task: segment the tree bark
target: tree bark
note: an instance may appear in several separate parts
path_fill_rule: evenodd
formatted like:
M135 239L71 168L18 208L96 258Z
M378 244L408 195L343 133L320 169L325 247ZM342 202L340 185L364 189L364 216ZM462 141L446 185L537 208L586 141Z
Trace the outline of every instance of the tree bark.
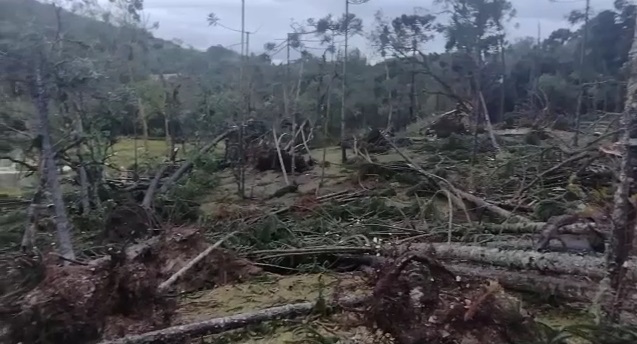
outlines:
M390 75L387 60L385 57L384 61L385 77L385 81L386 85L388 108L389 106L388 114L386 130L388 130L393 127L392 126L393 104L392 95L392 91L390 85Z
M507 71L506 70L506 64L504 38L504 33L501 38L499 43L500 45L499 49L500 54L501 70L501 78L500 97L499 112L499 116L498 120L501 121L504 119L505 108L506 94L506 82L507 84L506 75Z
M55 220L59 253L63 257L69 259L75 259L71 236L72 226L68 218L62 192L63 192L59 181L59 175L56 167L55 158L55 154L52 143L49 119L48 98L44 83L42 79L42 72L38 66L35 70L33 89L33 96L38 115L40 136L42 137L42 155L44 159L44 174L46 177L46 185L50 191L55 212Z
M316 194L318 197L319 188L323 186L325 178L326 162L327 146L328 148L327 140L329 132L330 121L331 117L331 95L333 82L333 78L330 78L327 86L326 93L326 104L324 125L323 136L323 145L321 171L321 175L319 185L317 189ZM336 75L336 66L334 63L334 75ZM331 62L334 62L334 56L333 52L332 55Z
M194 323L184 325L180 325L138 335L134 335L108 341L104 341L98 344L133 344L154 343L181 342L182 339L214 334L245 327L249 325L277 319L290 318L311 313L319 304L311 301L274 307L248 313L239 314L220 318L216 318ZM336 308L339 306L349 307L358 305L367 300L367 297L352 297L336 302L330 306Z
M145 152L148 153L149 151L149 133L148 124L143 103L140 97L138 95L137 100L137 102L139 114L139 118L142 124L143 138Z
M158 171L157 171L148 188L144 195L141 205L144 209L150 210L151 208L154 197L159 185L161 178L168 168L169 167L168 163L162 165Z
M35 246L35 238L41 204L45 197L46 187L46 179L43 154L40 155L39 170L39 184L37 189L27 210L27 222L21 243L21 250L24 252L30 252Z
M560 274L578 275L598 279L605 277L605 264L602 258L581 256L572 254L556 253L544 253L514 250L508 251L502 251L496 248L489 248L477 246L469 246L457 244L447 244L435 243L433 244L416 244L404 248L405 251L422 250L428 251L433 247L438 258L443 260L447 259L468 261L478 263L511 268L544 271ZM637 278L637 261L626 261L626 278Z
M479 93L479 99L481 104L482 110L484 116L485 122L486 128L487 126L487 131L493 146L497 153L501 153L501 148L497 142L496 135L495 137L493 126L492 126L490 118L484 97L481 91Z
M291 164L291 173L294 179L296 168L295 158L296 156L296 148L297 126L297 113L298 103L300 95L301 85L304 69L304 62L302 59L301 62L296 88L296 92L293 104L291 113L292 119L292 133ZM302 126L301 124L299 131L303 130Z
M457 195L479 207L483 208L505 219L511 218L515 219L519 222L530 222L528 219L522 216L516 215L511 212L490 203L474 195L464 191L456 189Z
M634 177L633 168L633 157L636 148L631 146L630 142L636 130L637 120L637 25L636 25L628 63L629 76L627 82L625 107L621 119L622 132L620 149L622 153L618 184L614 196L614 208L612 214L613 229L606 261L607 267L607 279L610 290L604 290L605 283L600 290L600 295L609 294L603 299L607 300L603 306L608 316L607 319L611 322L617 321L619 315L616 310L622 301L620 290L626 278L630 275L625 266L628 257L634 247L636 206L628 198L633 188L632 181Z
M235 231L228 234L209 247L194 258L165 281L161 283L158 287L158 293L162 294L164 292L172 285L183 275L194 266L202 260L207 256L215 249L219 247L225 240L235 235L238 231Z
M584 65L586 53L588 37L588 26L589 22L590 6L590 0L586 0L585 14L583 29L583 35L582 44L580 48L579 70L578 89L578 94L576 110L575 126L575 130L573 142L573 146L577 147L579 143L580 125L582 112L583 100L585 93L585 88L583 80L583 76L585 69L585 65Z
M280 145L280 140L276 132L276 127L274 124L272 128L273 137L276 149L277 149L277 154L281 168L284 180L286 184L286 185L290 185L290 183L287 174L286 169L282 155Z
M547 297L554 296L571 301L590 302L594 297L596 290L596 283L586 280L586 278L578 278L571 276L563 277L542 275L538 273L525 271L521 272L506 270L490 267L485 267L469 264L450 264L446 266L452 272L461 276L496 280L507 289L525 292L529 292ZM631 304L635 305L634 299Z
M464 278L497 280L502 286L510 290L529 292L547 297L553 296L568 300L589 303L593 298L596 291L597 284L585 277L569 276L564 277L544 275L540 272L526 271L519 272L499 267L453 262L455 263L445 263L444 267L460 278L460 282ZM389 258L367 255L347 256L341 256L346 262L380 268L388 264ZM637 304L637 290L631 288L629 292L628 303L624 305L623 310L632 312Z
M90 196L89 189L90 191L89 181L87 173L85 164L83 159L82 142L77 147L77 155L79 164L78 168L78 172L80 183L80 198L82 206L82 213L87 214L91 209L90 200ZM80 116L78 115L77 119L76 130L76 135L75 139L79 142L82 138L84 130L82 121Z
M520 223L505 223L501 224L487 223L483 223L476 226L484 232L495 234L509 233L507 234L532 234L537 233L542 230L547 226L547 222L524 222ZM561 225L557 230L557 234L576 234L580 235L590 233L590 230L597 229L597 224L590 222L583 222L581 223L576 223L565 225ZM599 234L605 234L601 230Z
M345 143L346 137L346 106L347 92L346 94L347 86L347 73L348 51L349 27L349 0L345 0L345 25L344 46L344 50L342 72L342 83L341 106L340 136L341 142L341 161L343 164L347 162L347 155Z

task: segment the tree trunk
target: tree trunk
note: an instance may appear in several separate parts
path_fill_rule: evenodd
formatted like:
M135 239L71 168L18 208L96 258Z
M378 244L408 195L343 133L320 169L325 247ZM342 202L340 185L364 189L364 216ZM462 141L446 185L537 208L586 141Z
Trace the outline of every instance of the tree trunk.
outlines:
M195 157L193 159L183 163L163 184L160 189L159 188L160 193L164 193L186 173L193 166ZM217 137L211 142L205 146L201 149L197 156L204 154L211 150L220 141L226 138L232 131L227 131ZM147 190L147 194L151 192L151 189ZM156 191L152 190L152 194Z
M163 112L165 132L165 139L167 150L167 156L171 156L174 149L174 144L172 143L170 131L169 118L168 112L165 109Z
M415 116L416 98L415 80L416 76L415 60L416 58L416 48L414 42L414 46L411 60L410 83L410 89L409 100L410 104L409 109L409 115L410 117L408 123L410 123L416 120Z
M563 277L546 275L541 272L525 271L514 271L504 268L474 264L452 262L443 264L449 271L463 278L495 280L509 290L534 293L546 297L553 296L570 301L583 302L587 303L594 298L597 284L585 277L567 276ZM359 255L344 255L340 257L345 262L361 265L366 265L376 268L387 266L389 258L367 255L363 256ZM630 288L628 301L622 309L631 312L637 304L637 294L635 288Z
M198 255L176 272L158 286L158 293L162 294L176 282L180 278L188 272L194 266L201 261L206 257L214 250L220 246L224 241L238 233L238 231L235 231L228 234L209 247Z
M327 147L327 137L329 132L329 128L331 115L331 94L333 79L330 79L326 92L327 92L326 100L325 121L324 120L325 125L323 135L324 133L324 145L322 155L321 175L320 179L319 186L322 187L325 179L326 159ZM332 63L334 59L332 56ZM318 188L317 190L317 197L318 195ZM336 69L336 65L334 68Z
M347 73L348 51L349 25L349 0L345 0L345 26L344 49L342 72L342 84L341 107L341 123L340 127L341 133L340 137L341 141L341 157L342 163L347 163L347 155L345 143L346 137L346 108Z
M297 113L298 103L300 95L301 85L304 69L304 61L302 60L301 62L298 79L296 87L296 92L293 104L291 111L292 121L292 133L291 164L291 173L293 181L296 170L296 165L295 161L296 155L296 150L297 124ZM298 129L302 131L302 128Z
M82 143L80 143L77 148L77 155L79 164L78 169L78 173L80 181L80 198L82 206L82 213L86 214L90 211L91 207L90 202L90 196L89 189L90 191L89 181L87 173L85 164L83 158ZM80 116L78 114L76 129L77 134L75 138L76 140L80 140L83 135L83 124Z
M145 152L148 153L149 151L149 133L148 124L143 103L140 97L137 97L138 108L139 114L139 118L142 124L143 138Z
M27 222L21 243L21 250L24 252L30 252L35 246L35 237L37 230L37 226L39 218L39 213L42 201L45 199L46 185L46 178L44 164L44 159L42 154L40 154L39 169L39 184L37 189L27 210Z
M501 121L504 119L505 108L506 92L506 63L504 47L504 34L500 41L500 53L501 71L502 69L501 75L500 100L499 112L499 116L498 120Z
M590 281L583 277L578 278L573 276L567 276L563 277L542 275L541 273L525 271L521 272L506 270L490 267L479 266L471 264L451 264L446 266L454 273L463 276L473 277L496 280L507 289L525 292L530 292L544 297L553 296L572 301L588 302L593 299L596 289L596 283ZM631 305L636 305L633 300Z
M82 207L82 213L85 214L89 213L91 209L90 201L89 184L88 176L86 170L83 160L80 158L78 170L79 174L80 184L80 195Z
M636 25L628 63L629 75L626 88L626 100L621 120L622 135L620 148L622 152L618 183L614 197L614 208L612 214L613 229L607 256L607 279L610 290L600 290L600 294L608 294L604 299L604 307L608 316L606 319L612 322L617 321L619 314L615 311L622 301L621 292L625 279L630 277L625 265L629 255L634 248L636 211L634 203L628 198L634 188L631 181L634 177L633 168L633 157L636 153L630 142L634 135L637 122L637 25Z
M387 124L386 129L388 130L393 127L392 126L393 105L392 96L392 91L390 85L389 86L390 81L390 77L387 59L384 59L385 74L385 78L387 95L388 107L389 107L388 114Z
M40 68L36 68L35 73L35 83L33 86L33 96L37 110L40 134L42 138L42 155L44 159L44 174L46 177L46 185L50 191L54 207L56 217L55 221L60 255L65 258L71 259L75 259L71 236L72 226L67 215L58 173L55 161L55 154L52 143L49 119L48 100Z
M559 274L579 275L597 279L602 279L605 275L605 264L603 258L591 257L585 257L572 254L556 253L544 253L514 250L508 251L502 251L496 248L489 248L478 246L470 246L458 244L447 244L436 243L432 244L418 244L405 247L405 250L422 250L426 252L432 248L435 250L437 257L443 260L451 259L511 268L553 272ZM635 261L629 261L626 267L626 278L633 278L637 277L637 265Z
M580 47L579 72L578 87L579 85L576 110L575 127L575 132L573 141L573 145L576 147L578 146L579 142L581 115L583 104L583 99L585 94L585 90L583 81L583 76L585 69L585 65L584 65L586 53L588 36L588 27L590 7L590 0L586 0L585 14L585 18L583 28L583 33L582 46Z
M479 102L481 105L482 111L484 116L486 128L491 141L493 146L497 153L501 153L501 149L497 142L493 128L485 101L482 93L480 90L479 95Z
M99 344L132 344L155 343L183 342L184 339L204 336L223 332L235 329L243 328L252 324L258 324L267 321L278 319L289 319L302 315L306 315L312 312L312 310L319 308L319 302L303 302L301 303L291 304L273 307L248 313L238 314L220 318L215 318L195 323L175 326L164 329L102 342ZM365 301L368 297L351 297L325 306L335 309L339 306L351 307L359 305Z

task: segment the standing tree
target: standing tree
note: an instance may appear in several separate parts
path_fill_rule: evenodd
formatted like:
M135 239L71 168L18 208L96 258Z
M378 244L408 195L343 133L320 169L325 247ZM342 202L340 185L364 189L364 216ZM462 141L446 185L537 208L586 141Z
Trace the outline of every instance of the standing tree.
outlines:
M319 37L322 45L327 45L329 50L335 50L339 37L344 36L344 48L341 81L341 109L340 132L342 158L342 162L347 161L346 145L345 147L346 134L347 86L347 79L348 41L350 36L354 36L362 32L362 20L349 12L349 5L366 3L369 0L346 0L346 12L340 19L335 19L330 15L317 20L315 19L307 19L307 26L313 29L304 33L311 33Z
M635 193L635 186L634 182L635 176L635 158L637 154L637 146L631 144L637 137L637 32L634 32L632 45L629 55L629 59L625 67L629 75L626 88L626 99L623 113L621 119L621 131L620 150L622 154L619 175L619 179L614 196L614 208L612 214L612 222L613 226L607 258L607 277L601 282L600 295L604 297L603 305L606 315L605 320L613 323L619 320L621 305L626 296L626 278L627 268L625 264L635 247L637 211L637 203L631 195ZM637 15L634 21L637 25Z
M494 148L500 152L500 148L493 132L482 89L484 81L483 76L484 66L486 58L496 53L503 37L503 29L504 21L513 17L515 12L509 0L437 0L450 14L450 19L448 23L440 26L440 31L445 33L447 40L446 48L464 55L469 64L467 76L471 93L475 125L479 123L482 114Z
M68 65L71 61L69 56L65 55L65 40L61 17L62 9L55 4L51 4L50 9L54 14L57 21L57 28L51 33L34 31L27 33L21 38L22 47L15 47L1 57L5 60L4 65L14 70L18 70L22 81L27 85L36 114L35 118L38 125L37 135L39 143L41 167L44 184L50 193L54 208L56 218L55 223L57 236L58 248L61 256L67 259L74 259L75 255L72 242L72 236L73 226L68 217L56 161L56 150L53 143L51 121L50 107L52 100L52 93L56 92L56 81L65 74Z
M350 29L350 23L354 16L350 16L349 9L349 5L352 4L359 5L367 2L370 0L345 0L345 12L342 29L344 33L344 47L342 73L342 88L341 111L341 149L342 161L344 164L347 160L347 156L345 143L346 135L345 128L346 130L346 118L347 94L347 74L348 52L348 40L351 32Z
M579 61L577 82L578 84L578 94L576 111L575 116L575 132L573 140L573 145L578 146L580 126L580 122L582 113L583 101L584 95L586 94L584 82L586 65L585 64L585 60L587 53L588 36L589 30L590 4L590 0L586 0L584 12L578 11L573 11L569 16L569 21L573 24L583 20L583 25L582 29L583 33L579 48ZM550 0L553 2L558 2L558 0Z
M382 18L380 11L376 16L376 26L374 32L371 36L372 41L385 59L388 52L392 52L397 57L409 61L410 76L409 91L409 121L415 120L416 74L419 72L415 66L419 63L426 63L426 59L418 59L424 56L423 49L425 44L433 38L434 24L435 17L430 14L422 14L402 15L388 22ZM390 106L390 110L387 126L390 127L392 109L391 98L392 91L389 84L389 68L385 60L385 79Z

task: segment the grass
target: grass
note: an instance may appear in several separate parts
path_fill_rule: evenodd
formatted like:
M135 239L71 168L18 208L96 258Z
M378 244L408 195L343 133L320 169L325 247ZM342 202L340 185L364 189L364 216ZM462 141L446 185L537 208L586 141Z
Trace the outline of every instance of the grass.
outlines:
M135 163L135 149L137 145L137 155L139 160L144 159L151 159L166 156L168 148L164 140L156 139L148 139L148 152L145 148L143 139L125 138L121 138L112 146L114 153L110 160L111 163L118 167L126 169Z
M304 274L285 276L274 275L266 273L249 281L228 285L220 286L214 289L197 292L181 298L176 323L182 324L241 313L252 312L270 307L301 302L317 302L321 290L326 299L330 300L334 295L337 286L344 289L337 296L342 297L346 289L346 295L363 294L369 291L364 287L363 280L352 274ZM302 333L298 333L299 321L279 321L275 320L246 328L242 330L212 336L200 342L207 343L240 343L249 344L306 343L308 338ZM340 338L350 338L354 335L339 329L339 323L330 318L322 318L319 325L324 325L335 331ZM322 326L317 326L324 336L331 334L320 330Z
M113 146L114 155L110 159L110 163L121 168L127 168L133 165L135 161L135 146L137 145L138 160L152 160L166 156L169 148L164 139L148 139L148 151L145 150L144 141L143 139L137 139L126 137L121 137ZM218 143L213 152L217 154L223 154L225 148L223 142ZM177 158L185 158L186 154L179 144L180 149ZM186 144L186 150L189 154L194 148L194 145Z

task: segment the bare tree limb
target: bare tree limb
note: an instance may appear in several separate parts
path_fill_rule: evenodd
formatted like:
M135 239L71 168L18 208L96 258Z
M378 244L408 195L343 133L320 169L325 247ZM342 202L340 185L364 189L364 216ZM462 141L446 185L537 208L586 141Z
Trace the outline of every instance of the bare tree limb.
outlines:
M315 302L306 302L273 307L253 312L234 315L220 318L216 318L189 324L171 327L138 335L129 336L109 341L104 341L98 344L138 344L168 342L178 342L183 339L219 333L275 319L290 318L311 313L322 300ZM361 297L353 297L333 302L329 306L336 308L357 306L365 301L369 298L365 296Z
M159 191L161 193L165 193L171 187L193 166L194 162L194 158L182 164L177 171L164 182ZM221 140L225 139L228 135L236 130L229 130L218 136L211 142L209 143L201 149L197 156L198 157L206 153L215 147Z
M165 281L161 283L158 287L158 291L160 294L164 292L182 276L186 273L194 266L201 261L207 256L215 249L219 247L224 241L231 237L235 235L239 231L235 231L230 233L223 237L214 244L209 247L194 258L178 271L171 276Z

